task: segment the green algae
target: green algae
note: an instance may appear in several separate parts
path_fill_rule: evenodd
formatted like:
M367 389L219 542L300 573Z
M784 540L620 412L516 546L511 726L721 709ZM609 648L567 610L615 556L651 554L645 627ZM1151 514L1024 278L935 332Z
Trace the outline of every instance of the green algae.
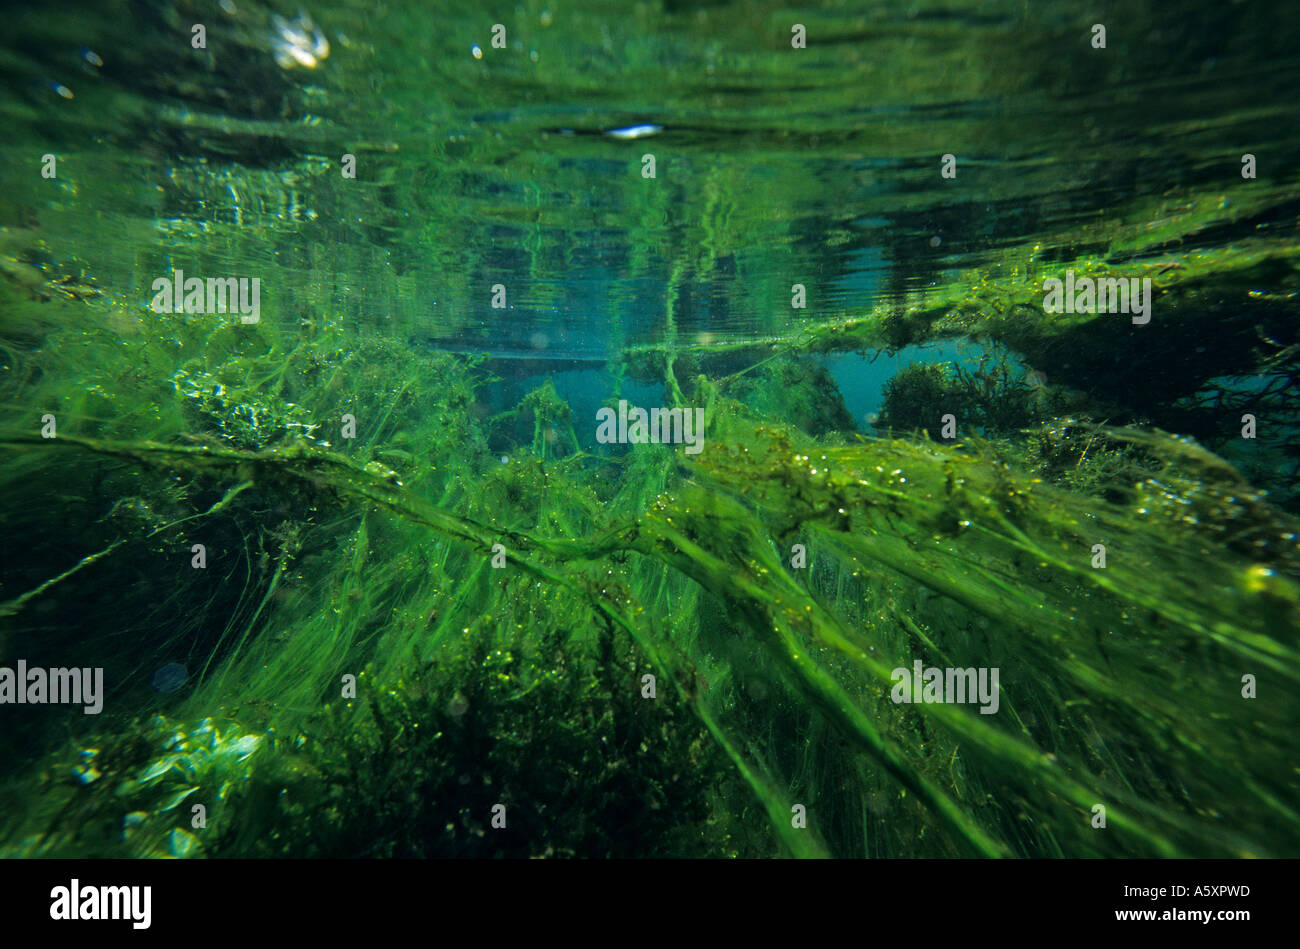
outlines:
M766 422L700 377L694 393L708 406L711 450L687 465L665 447L639 449L620 464L571 456L547 463L549 441L539 436L520 460L465 477L424 471L415 489L394 472L297 439L257 451L222 446L5 436L6 451L126 464L222 493L195 516L221 518L284 500L291 505L241 628L217 644L203 683L177 714L222 713L269 739L240 783L199 782L195 800L245 796L213 837L199 833L196 854L622 854L616 834L591 822L627 779L676 816L641 814L652 853L942 854L1265 854L1291 852L1300 827L1289 805L1295 779L1275 752L1293 741L1285 707L1242 700L1240 674L1251 671L1269 691L1295 688L1300 562L1295 525L1204 448L1157 433L1095 428L1090 437L1130 451L1112 500L1053 485L1004 461L1008 449L972 438L957 446L883 439L820 439ZM527 835L485 839L482 808L443 813L468 760L564 746L579 760L605 747L631 771L596 783L609 798L573 795L581 770L533 784L501 763L483 770L504 784L475 794L520 809ZM183 810L109 795L112 785L150 757L100 736L99 769L115 780L78 788L59 767L46 773L46 797L104 815L149 814L129 837L151 854L185 827ZM1006 698L996 726L957 706L890 702L890 671L915 657L951 665L1001 665ZM62 814L50 805L24 825L19 852L73 852L80 843L32 830ZM553 390L540 392L537 430L564 418ZM360 671L357 700L338 698L340 675ZM793 543L806 544L811 570L787 568ZM790 828L790 805L805 804L812 831ZM1106 806L1110 831L1088 825L1093 805ZM645 673L659 677L659 698L641 697ZM1110 552L1105 570L1091 565L1095 542ZM748 796L766 817L744 819ZM829 736L816 744L798 736L806 728ZM466 464L432 452L449 469ZM489 566L499 548L508 567Z
M130 366L105 333L83 332L41 357L21 353L4 397L32 422L2 438L7 492L20 499L34 476L58 478L70 507L40 514L44 536L83 535L81 554L38 544L2 609L4 641L31 649L34 612L65 610L52 593L78 590L107 627L118 613L144 617L114 660L129 708L162 710L164 725L188 734L209 718L261 741L240 768L119 792L167 757L146 717L115 719L66 744L50 733L6 739L40 778L9 777L7 854L266 855L617 855L629 843L595 817L642 788L656 806L627 815L644 852L679 855L948 856L1290 855L1300 841L1288 706L1241 698L1243 674L1276 695L1295 689L1300 567L1296 523L1229 463L1189 438L1089 421L1122 414L1123 399L1066 385L1139 328L1103 315L1044 315L1041 279L1067 265L984 268L910 302L883 303L870 317L812 323L795 336L703 344L685 337L622 352L617 374L662 382L676 404L705 406L710 450L695 460L658 445L603 456L583 452L569 406L547 382L505 413L489 414L478 393L495 382L478 359L345 339L330 320L255 330L256 340L180 317L162 319L180 345ZM1187 365L1143 406L1150 417L1227 372L1294 373L1294 339L1283 325L1295 254L1275 243L1252 241L1170 262L1126 265L1079 257L1067 264L1081 275L1154 275L1156 313L1190 329L1142 338L1166 365ZM1003 356L976 368L922 365L898 375L887 392L881 426L907 438L856 437L833 382L806 357L968 336L987 338L1053 382L1034 385ZM996 724L957 706L891 702L891 670L915 660L955 667L1000 666L1006 693ZM218 591L187 570L164 603L114 599L132 557L172 572L197 540L224 554ZM195 691L169 705L144 694L136 666L181 646L199 675ZM589 763L599 779L517 765L527 749ZM1264 341L1186 358L1201 326ZM505 803L526 833L491 837L489 804ZM47 404L62 419L57 439L34 437L33 404ZM936 443L935 406L962 416L961 439ZM502 462L487 446L517 422L531 431ZM209 807L211 834L189 826L189 800ZM84 377L81 388L48 389L44 374ZM77 781L87 747L105 780ZM353 440L336 435L348 414L366 420ZM790 568L793 545L806 547L807 568ZM656 699L641 697L645 674L659 679ZM809 827L791 825L792 806L808 808ZM346 674L358 676L357 698L340 694ZM1106 807L1109 830L1091 826L1095 806ZM200 363L178 355L196 345L209 355ZM1168 244L1167 224L1147 250Z
M481 27L434 10L405 12L391 48L360 44L304 86L269 67L243 19L213 29L223 51L201 76L145 69L156 43L117 31L118 87L78 86L89 124L6 104L21 141L143 141L145 152L97 158L78 147L61 173L62 194L113 196L120 180L156 179L127 220L150 236L104 249L103 214L84 231L65 207L0 234L6 528L31 543L6 571L0 645L36 658L77 653L106 666L117 691L104 720L49 723L29 714L0 739L0 853L66 856L1294 856L1300 849L1294 762L1298 562L1295 512L1296 246L1282 224L1295 213L1295 183L1237 181L1235 139L1290 113L1263 103L1223 136L1201 119L1214 89L1193 88L1194 110L1154 95L1141 107L1079 92L1152 81L1169 60L1201 71L1228 10L1173 23L1142 9L1109 57L1058 63L1079 30L1063 15L1025 23L1019 2L993 4L979 20L898 10L801 12L816 42L793 60L774 4L743 18L726 9L640 6L624 20L572 3L555 22L571 49L558 56L531 1L518 27L563 91L599 101L563 114L519 106L534 61L506 55L460 69ZM613 229L623 281L593 310L610 333L615 381L661 382L672 404L706 406L710 449L696 460L662 446L584 453L572 410L548 381L502 411L481 361L405 345L435 323L441 337L494 348L477 308L500 244L515 248L534 303L568 303L563 283ZM882 350L971 338L1011 353L1040 383L998 367L922 366L895 377L881 416L890 439L858 439L833 381L810 357ZM199 269L252 264L279 290L256 329L172 313L141 315L138 289L188 252ZM912 662L1003 669L1002 713L890 700L891 670ZM1148 327L1111 314L1046 314L1043 281L1070 269L1082 277L1151 278L1156 294ZM863 312L811 282L832 253L877 241L904 273ZM652 188L637 175L636 153L599 135L645 107L644 89L683 126L652 142L665 172ZM1112 111L1115 130L1086 152L1114 178L1057 155L1094 117L1044 108L1038 91ZM1271 11L1215 53L1230 70L1287 42ZM712 334L692 319L710 286L748 318L743 333ZM196 683L177 697L150 693L149 668L183 657ZM984 217L1032 205L1012 246L982 242ZM1266 453L1233 452L1238 418L1272 417ZM934 121L932 109L1028 89L1036 98ZM937 141L961 151L963 193L934 183ZM662 67L665 51L750 77L732 84ZM334 162L341 129L363 165L362 180L340 185ZM937 217L964 253L922 260ZM136 83L154 83L172 102L110 107ZM649 283L658 330L642 332L630 305ZM98 36L132 23L111 3L92 19ZM1128 174L1139 184L1118 208L1096 197ZM935 409L959 416L961 438L939 444ZM1058 221L1053 194L1064 185L1084 210ZM788 308L791 283L808 279L812 310ZM333 12L359 38L370 8ZM1135 50L1158 26L1173 54ZM1231 189L1200 170L1220 152ZM45 411L59 419L57 439L36 437ZM209 548L208 572L189 568L194 543ZM1193 167L1174 183L1141 170ZM1241 696L1243 674L1258 676L1259 700ZM913 106L933 107L924 122L898 120ZM4 197L6 223L29 213ZM370 125L377 86L389 107ZM1258 392L1225 380L1263 378Z

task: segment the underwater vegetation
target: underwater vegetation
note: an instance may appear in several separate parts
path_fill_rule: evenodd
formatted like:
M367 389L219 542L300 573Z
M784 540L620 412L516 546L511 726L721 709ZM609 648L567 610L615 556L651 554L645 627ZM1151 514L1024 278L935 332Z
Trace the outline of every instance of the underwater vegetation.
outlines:
M707 855L1269 855L1295 852L1300 826L1291 808L1295 771L1276 751L1295 742L1291 708L1242 698L1243 673L1278 691L1296 687L1300 544L1295 521L1199 444L1158 432L1052 419L1006 439L1032 393L1000 367L957 373L938 365L908 371L891 387L886 413L903 425L914 386L958 386L988 431L956 442L864 437L810 422L811 435L746 403L755 374L681 382L709 419L710 447L697 458L654 445L597 457L562 436L568 415L550 383L522 400L535 432L503 461L486 451L488 413L474 411L476 389L490 379L476 361L437 353L387 362L378 430L409 436L338 451L276 420L337 390L331 379L372 369L372 344L328 367L305 342L282 360L238 356L212 379L268 379L261 394L235 383L225 397L248 411L213 412L212 386L168 388L178 434L162 442L76 435L4 435L8 497L30 491L36 469L65 486L67 505L48 512L24 567L29 591L6 602L6 637L28 636L15 620L40 613L44 647L56 655L67 608L108 630L129 610L131 636L116 636L110 707L140 709L134 725L107 713L75 741L6 737L8 756L28 755L41 774L6 785L7 853L194 856ZM891 670L914 662L948 667L995 666L1001 670L1001 711L891 701ZM103 546L70 569L52 519L95 524ZM142 602L122 570L179 573L169 600ZM814 384L777 389L796 418L826 415L825 393ZM232 583L179 582L197 540ZM168 699L178 671L136 672L153 655L170 655L202 681ZM1095 804L1106 806L1108 834L1090 825ZM503 832L490 827L497 803L512 816ZM203 803L208 830L191 827L193 803ZM790 826L796 804L814 817L804 829ZM342 396L318 420L352 404Z
M1175 88L1154 107L1105 93L1111 69L1138 83L1165 81L1116 29L1112 59L1060 64L1064 21L1024 30L1020 2L911 13L913 4L809 10L808 62L790 66L777 4L638 5L623 23L600 4L520 5L519 48L483 48L480 26L420 5L323 4L311 13L242 2L212 21L211 49L175 65L151 52L187 25L195 4L172 4L130 36L132 4L107 3L86 21L103 41L93 60L16 12L33 51L0 62L17 94L0 106L27 151L60 153L57 179L0 166L0 510L7 547L0 579L0 667L103 669L102 712L5 701L0 739L0 856L193 858L610 857L1300 857L1300 185L1282 160L1295 70L1265 72L1273 94L1238 122L1206 120ZM1281 57L1287 32L1254 8L1163 25L1163 61L1191 73L1197 104L1251 55ZM149 286L180 269L263 281L260 318L149 309ZM978 360L926 357L891 374L868 435L827 357L910 353L959 342L979 347ZM596 440L593 412L627 403L703 413L702 448ZM1080 281L1149 281L1150 321L1047 305L1044 286L1068 271ZM931 669L998 673L992 698L922 678ZM1058 123L1053 109L1088 92L1117 113ZM961 147L961 177L936 188L932 152ZM1259 180L1240 175L1241 128L1262 139ZM660 149L660 178L639 176L644 150ZM339 174L345 148L361 174Z

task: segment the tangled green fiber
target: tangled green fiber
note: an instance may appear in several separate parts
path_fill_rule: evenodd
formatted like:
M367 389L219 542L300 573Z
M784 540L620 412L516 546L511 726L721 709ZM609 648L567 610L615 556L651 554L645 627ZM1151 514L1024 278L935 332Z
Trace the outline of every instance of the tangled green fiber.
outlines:
M518 483L484 477L483 494L504 491L472 517L432 502L380 463L362 464L302 440L255 452L212 445L6 436L7 451L76 453L217 487L224 493L198 517L228 517L253 499L281 498L317 520L352 516L346 553L317 578L337 587L333 606L302 616L310 595L282 589L313 530L289 528L257 608L185 707L194 719L221 709L264 736L241 779L191 771L184 786L157 788L148 745L96 749L96 760L129 780L74 788L56 771L45 778L66 800L111 822L131 807L130 853L295 854L288 837L317 801L312 854L413 853L472 853L479 814L443 828L395 832L430 803L418 795L358 824L355 813L382 806L341 786L421 785L394 759L385 773L357 748L412 743L405 758L473 716L542 699L566 705L593 688L623 738L653 734L655 707L669 705L674 733L658 764L689 748L674 776L639 774L637 787L662 787L662 810L702 814L695 836L659 828L666 853L788 853L799 855L1263 855L1293 852L1300 841L1293 768L1276 751L1294 746L1294 725L1276 705L1242 699L1242 675L1256 675L1261 692L1296 688L1300 553L1295 526L1203 448L1159 433L1095 429L1094 438L1141 450L1146 478L1110 488L1119 501L1076 494L1005 463L994 444L813 437L755 420L702 377L695 393L708 405L711 448L694 460L649 446L621 459L520 460ZM1002 714L986 717L960 705L893 702L891 670L925 664L1001 667ZM578 846L553 821L516 845L530 852L609 852L609 840L587 832ZM219 802L211 838L185 832L176 795ZM73 841L34 829L52 816L42 810L10 847L54 854ZM336 699L339 675L362 669L357 700ZM519 718L497 722L494 745L522 739ZM673 686L652 703L641 692L646 672ZM791 567L794 544L806 547L808 568ZM792 806L807 807L808 827L791 822ZM1092 825L1096 805L1106 808L1106 830ZM7 604L10 613L31 607L26 594ZM1106 567L1095 566L1095 544L1105 545ZM710 781L681 784L682 768ZM269 629L295 627L286 644ZM588 670L574 681L565 660ZM1231 754L1235 772L1215 766ZM499 551L509 567L488 566Z

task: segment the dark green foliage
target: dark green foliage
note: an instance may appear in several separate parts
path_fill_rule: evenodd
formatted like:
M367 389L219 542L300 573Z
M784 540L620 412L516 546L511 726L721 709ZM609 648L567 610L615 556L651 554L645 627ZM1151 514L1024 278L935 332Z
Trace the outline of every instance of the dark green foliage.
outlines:
M1006 355L986 357L978 367L972 368L949 363L915 363L898 372L886 385L879 421L880 427L900 433L922 430L933 440L941 438L942 418L946 413L954 415L959 433L990 436L1012 434L1031 424L1049 411L1053 401L1042 382L1032 385L1025 371L1013 366Z
M768 359L722 383L721 390L750 409L759 417L780 419L810 435L823 436L835 432L851 432L855 427L836 383L826 368L805 357L782 356Z
M369 857L652 857L730 854L727 836L706 807L715 784L730 779L725 764L701 727L675 697L640 698L638 673L647 666L624 644L615 656L608 629L598 635L605 662L594 664L579 658L458 646L385 690L363 674L359 701L332 703L306 724L299 746L252 775L244 817L227 825L212 852L213 856ZM494 805L505 804L505 828L492 827Z
M916 363L905 368L886 383L883 404L878 423L881 429L901 432L924 430L933 441L940 437L942 414L955 414L965 408L966 399L956 383L952 372L941 365Z

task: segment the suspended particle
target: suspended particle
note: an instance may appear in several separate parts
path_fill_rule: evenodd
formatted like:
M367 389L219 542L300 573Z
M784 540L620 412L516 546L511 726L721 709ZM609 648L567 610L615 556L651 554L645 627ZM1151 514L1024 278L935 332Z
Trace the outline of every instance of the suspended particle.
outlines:
M154 690L163 694L173 693L182 687L188 678L187 671L183 665L176 663L169 663L162 666L154 672L151 681L151 685Z

